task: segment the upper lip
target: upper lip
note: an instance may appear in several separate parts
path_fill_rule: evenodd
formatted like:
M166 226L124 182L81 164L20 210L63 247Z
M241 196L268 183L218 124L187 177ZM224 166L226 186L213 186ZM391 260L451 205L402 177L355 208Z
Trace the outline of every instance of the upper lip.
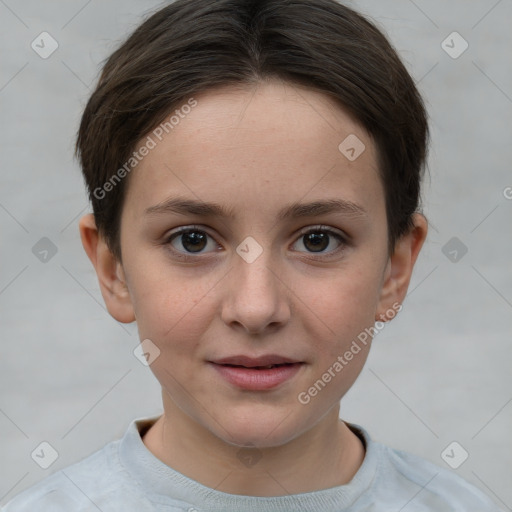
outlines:
M297 363L302 362L283 356L270 354L257 357L251 357L243 355L238 355L210 361L216 364L226 364L249 367L265 366L288 363Z

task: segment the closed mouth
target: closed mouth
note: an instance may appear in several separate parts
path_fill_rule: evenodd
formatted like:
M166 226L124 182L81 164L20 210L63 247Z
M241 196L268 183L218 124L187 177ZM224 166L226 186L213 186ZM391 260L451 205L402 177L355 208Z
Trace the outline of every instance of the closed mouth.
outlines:
M271 369L276 367L289 366L293 365L302 364L303 363L281 363L279 364L274 364L263 366L246 366L242 365L226 364L221 364L221 366L233 367L238 368L243 368L247 369L256 370Z

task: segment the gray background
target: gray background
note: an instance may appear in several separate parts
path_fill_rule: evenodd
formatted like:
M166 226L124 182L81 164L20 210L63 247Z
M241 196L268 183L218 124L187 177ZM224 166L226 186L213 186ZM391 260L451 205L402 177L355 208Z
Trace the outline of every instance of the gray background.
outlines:
M361 0L349 4L372 17L387 32L424 94L431 117L432 143L429 161L430 175L424 187L424 207L432 228L416 268L403 312L376 337L366 368L342 403L342 418L365 426L376 440L416 454L448 468L440 453L455 440L469 453L469 458L455 471L488 493L504 510L512 510L511 376L512 344L512 235L510 227L512 200L505 198L511 185L512 67L511 0L444 1L438 0ZM0 113L1 117L0 258L0 321L2 340L0 363L0 505L45 476L76 461L123 434L132 418L160 414L160 391L155 377L131 353L138 342L136 326L119 324L106 313L93 269L81 246L76 221L89 209L79 169L73 158L74 137L80 115L98 73L100 63L141 20L142 16L163 4L152 1L0 0ZM60 453L55 463L44 471L29 455L44 440ZM29 45L43 31L48 31L60 46L48 59L42 59ZM455 60L440 45L455 30L469 43L469 48ZM31 250L42 237L50 238L58 252L44 263ZM443 247L454 236L460 241L456 263L443 254ZM461 41L447 39L455 52ZM462 258L461 243L469 250Z

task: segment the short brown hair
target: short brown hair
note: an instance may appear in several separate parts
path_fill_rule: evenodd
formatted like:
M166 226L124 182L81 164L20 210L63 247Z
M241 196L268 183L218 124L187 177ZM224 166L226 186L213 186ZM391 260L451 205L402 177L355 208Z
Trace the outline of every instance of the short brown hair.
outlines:
M76 147L98 228L114 254L121 260L119 233L120 221L127 179L119 179L106 189L102 188L129 159L140 140L163 121L170 111L196 94L221 85L248 84L271 78L308 86L333 98L363 126L375 140L385 195L390 253L397 239L411 228L411 219L419 204L421 179L427 151L429 134L425 107L414 82L389 41L375 25L360 14L334 0L176 0L145 20L106 61L97 85L85 108L78 132Z

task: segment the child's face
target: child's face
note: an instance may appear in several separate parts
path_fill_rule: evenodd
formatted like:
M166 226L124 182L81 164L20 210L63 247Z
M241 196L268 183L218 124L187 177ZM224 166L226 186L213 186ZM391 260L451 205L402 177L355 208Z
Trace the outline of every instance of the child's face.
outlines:
M118 265L118 276L127 283L127 295L122 298L105 296L109 310L123 322L136 318L141 340L150 339L161 352L150 367L164 389L164 401L174 414L183 414L228 443L276 447L308 430L328 414L338 414L338 402L355 381L367 357L369 342L339 371L332 371L335 362L349 350L353 340L406 294L393 280L397 276L387 252L387 230L384 190L377 171L376 148L366 132L327 97L304 88L270 82L254 90L225 88L195 96L197 104L131 173L121 221L122 267ZM252 358L273 354L300 363L279 382L276 370L241 370L238 383L229 380L215 360L242 355ZM293 204L337 199L353 206L315 216L278 218L280 210ZM217 204L231 215L224 218L208 215L176 213L163 207L167 200L177 198ZM351 162L337 147L349 134L355 134L366 146L361 155ZM307 392L331 367L331 379L315 395ZM346 238L347 243L317 231L320 224ZM193 226L194 233L170 238L177 228ZM317 233L316 237L303 237L308 230ZM266 390L262 380L269 373Z

